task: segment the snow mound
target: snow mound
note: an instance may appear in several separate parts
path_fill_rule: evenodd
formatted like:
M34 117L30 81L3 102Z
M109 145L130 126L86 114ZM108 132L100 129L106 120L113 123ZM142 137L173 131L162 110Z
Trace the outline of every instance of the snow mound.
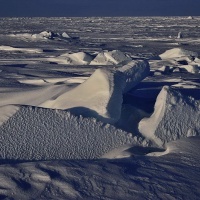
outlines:
M37 39L54 39L52 38L56 37L60 35L58 33L54 33L50 31L44 31L38 34L34 34L33 33L32 38Z
M89 62L91 62L93 58L90 54L83 52L76 52L78 53L66 54L61 55L61 57L65 57L66 55L68 62L69 60L69 65L70 63L75 64L81 64L85 65L83 64L87 65L91 63Z
M106 51L98 53L95 58L95 55L84 52L70 53L66 53L56 57L52 57L45 59L50 62L55 62L59 64L78 65L123 65L131 61L132 59L120 51L118 50L114 50L112 51Z
M182 65L184 66L179 66L180 71L184 70L190 73L197 74L199 73L199 69L198 65Z
M198 57L198 54L195 52L191 52L193 51L186 50L182 48L175 48L168 50L162 54L161 54L158 56L162 59L170 59L174 58L187 57Z
M50 58L52 57L46 59L46 60L51 62L55 62L59 64L77 65L89 65L92 60L93 60L93 56L85 52L79 52L75 53L66 53L54 58Z
M65 32L63 32L62 35L62 37L69 39L72 38Z
M125 64L130 61L131 61L131 58L125 55L125 54L118 50L114 50L112 51L105 51L98 53L96 57L94 59L90 64L93 65L114 65Z
M20 48L8 46L2 46L4 45L0 46L0 51L11 51L18 52L33 53L41 53L44 51L42 49L32 48Z
M0 127L0 159L29 160L71 159L91 159L98 158L113 149L126 144L136 143L133 137L128 133L114 127L115 126L107 125L97 121L93 118L76 117L72 115L67 111L47 109L27 106L21 106L19 110Z
M146 118L142 120L139 124L139 130L143 135L149 139L153 140L154 142L160 146L162 146L166 143L170 141L176 140L180 138L185 137L200 135L200 101L195 100L190 97L184 96L177 91L167 86L164 86L157 98L155 106L154 112L150 118Z
M125 81L123 73L116 71L109 70L103 69L97 69L91 76L91 77L81 84L75 88L62 94L56 98L47 101L39 106L56 109L64 109L75 108L80 114L84 114L90 116L96 117L106 122L111 122L109 123L115 122L120 118L122 101L123 101L122 97L122 93L125 85Z
M139 60L137 61L132 61L125 65L119 68L118 67L118 71L122 72L124 74L126 81L126 85L124 89L124 93L125 93L134 87L145 78L149 75L150 69L149 63L147 61Z

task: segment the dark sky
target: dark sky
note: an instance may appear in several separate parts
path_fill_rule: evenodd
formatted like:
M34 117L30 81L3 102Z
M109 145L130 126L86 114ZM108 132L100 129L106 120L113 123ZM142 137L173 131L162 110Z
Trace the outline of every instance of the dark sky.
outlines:
M49 16L191 16L189 15L196 16L200 15L200 0L0 0L0 17L17 17L26 16L30 17Z

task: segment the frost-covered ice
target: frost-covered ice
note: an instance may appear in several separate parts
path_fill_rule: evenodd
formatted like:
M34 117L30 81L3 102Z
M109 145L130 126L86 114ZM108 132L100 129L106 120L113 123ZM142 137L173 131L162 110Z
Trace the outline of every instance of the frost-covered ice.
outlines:
M118 69L120 70L118 71L122 72L125 76L126 80L126 85L124 89L124 93L128 91L134 87L141 81L149 75L150 69L149 65L147 61L132 61L125 65Z
M181 138L200 135L200 123L199 125L200 117L200 101L195 100L191 97L184 96L179 92L169 87L165 86L161 91L157 98L155 105L154 112L150 118L143 119L139 124L139 129L142 134L156 143L157 145L162 146L168 142L173 140L177 140Z

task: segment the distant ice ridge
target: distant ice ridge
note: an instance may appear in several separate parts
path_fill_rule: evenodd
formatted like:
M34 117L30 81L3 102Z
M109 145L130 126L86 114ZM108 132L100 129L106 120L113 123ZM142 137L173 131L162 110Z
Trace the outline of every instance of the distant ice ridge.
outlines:
M126 64L126 63L131 61L132 59L129 57L125 55L125 54L118 50L109 51L105 50L105 51L98 53L96 57L92 60L90 64L93 65L113 65Z
M18 52L33 53L41 53L44 51L42 49L32 48L20 48L8 46L2 46L4 45L0 46L0 51L11 51Z
M114 50L110 51L106 50L105 51L99 52L96 54L90 54L85 52L67 53L60 55L61 56L47 58L46 61L53 62L55 62L59 64L78 65L122 65L126 64L132 60L131 58L122 52L118 50Z
M113 149L126 144L133 144L142 145L142 138L134 137L130 134L114 127L114 126L97 122L96 119L92 118L75 117L66 111L40 108L28 106L21 106L17 112L6 122L0 127L0 159L30 160L39 160L62 159L91 159L98 158Z
M168 50L162 54L161 54L158 56L162 59L170 59L174 58L187 57L198 57L198 53L192 51L186 50L182 48L175 48Z
M200 101L194 100L192 97L184 96L179 92L167 86L164 86L157 98L155 106L154 112L150 118L146 118L142 120L139 124L139 130L145 137L150 139L160 146L164 146L167 142L179 139L183 137L187 137L200 135Z
M60 39L64 38L62 39L71 39L71 38L66 32L60 33L55 33L51 31L41 31L43 32L32 34L28 33L12 34L9 36L14 37L18 37L23 39L38 40L54 39L56 38Z

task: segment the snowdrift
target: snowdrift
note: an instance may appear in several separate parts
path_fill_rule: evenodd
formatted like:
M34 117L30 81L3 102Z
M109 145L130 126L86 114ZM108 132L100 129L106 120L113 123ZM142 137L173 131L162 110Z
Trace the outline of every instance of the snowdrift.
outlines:
M0 159L29 160L71 159L89 159L98 158L112 149L125 144L136 143L136 138L132 137L132 135L119 129L117 129L113 126L99 122L92 118L75 117L68 112L59 110L46 109L27 106L21 106L18 111L3 124L0 128Z
M146 118L142 120L139 124L139 131L146 137L152 140L157 144L161 146L170 141L176 140L180 138L185 137L200 135L200 101L195 100L191 97L184 96L177 91L169 87L165 86L161 91L157 98L155 106L154 112L150 118Z
M184 57L198 57L198 53L183 49L184 48L175 48L168 50L162 54L161 54L158 56L162 59L170 59Z
M61 33L57 33L50 31L41 31L43 32L33 34L27 33L10 34L9 36L13 37L17 37L22 39L37 40L51 40L55 39L60 40L65 39L63 40L74 39L78 39L74 37L70 37L66 32Z
M125 54L118 50L115 50L111 51L105 51L98 53L96 57L94 59L90 64L93 65L115 65L126 64L126 63L131 61L132 59L129 57L125 55Z
M37 48L39 49L35 48L20 48L8 46L5 46L1 45L0 47L0 51L6 51L17 52L32 53L42 53L43 51L44 50Z
M97 53L98 54L92 54L85 52L70 53L66 53L56 57L51 57L46 59L46 61L53 62L55 62L59 64L78 65L122 65L126 64L132 60L131 58L126 55L122 52L118 50L109 51L105 50L105 51Z
M58 109L63 109L61 110L72 108L76 108L76 111L87 116L94 117L102 120L106 122L112 123L116 121L120 118L122 101L123 101L122 97L122 93L125 85L125 79L123 73L116 71L109 70L103 69L97 69L90 78L75 88L71 90L64 93L55 99L47 101L38 106L49 108Z
M185 71L190 73L197 74L199 73L199 69L198 65L182 65L184 66L179 66L179 70L181 71Z
M77 65L89 65L92 60L93 60L93 56L87 53L83 52L78 52L76 53L66 53L54 58L47 58L46 60L51 62L55 62L59 64Z

